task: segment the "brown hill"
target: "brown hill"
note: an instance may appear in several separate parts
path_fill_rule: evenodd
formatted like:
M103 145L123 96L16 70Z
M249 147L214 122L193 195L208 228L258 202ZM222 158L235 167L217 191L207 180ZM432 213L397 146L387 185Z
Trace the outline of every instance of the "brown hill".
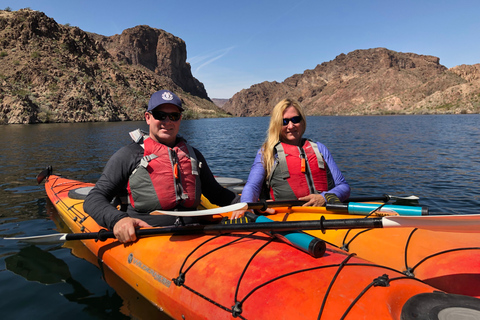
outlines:
M216 98L212 98L212 100L215 104L216 105L221 108L226 104L224 103L227 103L229 99L222 99Z
M257 84L234 95L222 108L236 116L261 116L268 115L275 104L285 97L291 97L301 102L309 115L356 115L379 114L425 114L448 113L480 113L480 64L469 66L461 66L449 69L439 64L438 57L396 52L382 48L365 50L359 50L337 56L334 60L320 64L315 69L291 76L281 83L275 82L265 82Z
M177 93L183 101L187 110L186 117L205 117L224 116L227 115L210 100L202 84L192 76L190 66L186 61L186 46L184 41L162 30L141 26L126 30L122 34L109 37L86 33L78 28L58 24L41 12L24 9L14 12L0 11L0 124L15 123L66 122L141 120L151 93L161 89L169 89Z

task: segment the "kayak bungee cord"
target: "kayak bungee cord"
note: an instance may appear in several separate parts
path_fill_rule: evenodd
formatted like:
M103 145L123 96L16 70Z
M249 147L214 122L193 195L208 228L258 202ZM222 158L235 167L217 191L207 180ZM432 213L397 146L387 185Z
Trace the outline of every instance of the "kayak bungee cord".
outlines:
M234 305L232 308L232 315L235 317L240 314L241 315L243 302L245 301L246 297L240 301L238 301L238 293L240 286L242 280L248 268L253 260L262 250L264 248L272 242L273 242L274 238L275 237L271 237L265 243L254 252L247 262L241 274L237 283L237 285L234 296Z
M350 230L347 231L344 238L342 242L342 246L340 247L339 248L345 251L349 252L349 247L353 240L362 234L373 229L367 229L359 232L350 239L350 241L346 242L346 240L350 231ZM333 244L334 246L339 247L337 246Z
M254 258L260 254L264 248L275 241L275 238L271 237L260 247L254 251L241 272L235 291L234 300L234 305L230 308L227 307L212 299L186 284L186 272L190 270L200 260L206 258L214 252L232 245L237 241L253 235L255 233L251 233L229 242L211 250L197 258L192 262L186 270L181 272L186 262L194 252L204 245L212 240L217 240L222 237L234 236L230 234L223 234L209 239L192 250L186 257L179 272L179 278L172 279L175 284L184 288L221 309L229 313L234 317L245 319L241 314L244 303L258 290L276 281L290 276L315 270L330 268L338 268L335 274L332 278L328 289L324 295L318 318L321 319L326 302L331 293L331 289L341 272L347 267L367 266L392 271L397 271L393 269L381 265L362 263L348 263L351 257L355 256L355 254L350 254L339 264L326 265L310 268L296 270L276 277L262 283L252 289L239 301L238 294L244 276L249 269ZM353 307L370 288L375 287L383 287L388 286L388 283L394 280L405 279L413 279L407 276L389 279L384 273L375 279L363 289L346 309L342 319L345 318ZM422 282L421 280L413 278L415 280Z
M413 271L419 266L423 263L430 259L434 257L440 256L444 254L455 252L473 250L480 250L480 247L466 247L464 248L456 248L443 251L435 253L426 257L421 260L415 265L413 267L409 268L404 272L407 276L411 277L415 277L414 273Z
M191 255L201 247L205 244L218 238L222 236L222 234L221 234L214 236L197 246L193 251L188 254L179 270L179 276L176 278L172 279L172 280L177 286L181 286L185 281L186 272L192 268L195 264L203 258L214 252L230 245L243 239L244 238L250 236L247 234L243 235L236 239L232 241L214 249L202 255L193 261L186 270L182 272L183 267L185 266L186 262Z
M172 280L176 285L178 281L179 282L183 283L184 282L185 274L201 257L195 260L186 270L182 272L182 270L190 256L205 244L217 238L222 235L216 235L200 244L186 256L181 266L179 271L179 275L177 278L173 278Z
M405 242L404 255L405 270L403 273L407 275L407 276L414 277L413 269L416 267L412 268L409 267L407 259L408 259L408 248L414 233L419 229L415 228L410 232L410 233L408 236L406 243ZM423 258L422 261L420 263L424 261ZM417 266L419 265L418 263Z
M350 267L366 267L364 266L373 267L397 272L399 272L391 268L375 264L359 263L344 264L345 261L340 264L336 264L320 266L311 268L297 270L274 278L258 286L253 289L241 300L242 305L254 292L267 285L271 283L286 277L300 273L318 270L323 269L336 267L342 270L347 266ZM349 312L354 305L364 293L362 289L362 291L350 305L348 310ZM396 279L402 279L415 280L419 282L424 283L423 281L416 278L411 278L406 276L395 278ZM325 293L324 300L326 301L330 293ZM351 254L346 258L348 259L355 254ZM380 278L380 276L373 280ZM344 314L345 317L348 312ZM319 315L319 320L321 315ZM331 280L334 281L334 279Z
M236 239L220 246L207 252L196 259L191 263L185 271L182 270L190 256L201 247L207 243L211 241L219 238L226 235L220 234L209 239L200 244L187 255L179 271L179 276L171 280L178 286L181 286L216 306L230 313L235 317L239 317L242 319L246 319L240 314L241 310L236 309L238 304L235 302L234 306L231 309L213 300L190 287L185 284L186 278L186 273L199 261L214 252L231 245L243 239L253 235L255 232L251 233L242 235ZM262 248L274 240L271 237L270 241L263 245ZM237 292L236 290L235 297L236 301ZM239 286L240 280L237 286L237 290ZM257 254L258 250L254 255L255 256Z
M84 214L79 210L75 208L78 205L84 204L82 200L80 200L69 207L59 196L58 198L59 200L54 204L57 205L61 204L65 208L67 212L72 213L73 217L71 215L70 219L75 222L81 224L90 216ZM56 196L60 193L70 189L75 190L71 188L82 184L78 182L73 183L69 182L69 183L52 184L52 186L50 189ZM88 228L86 229L82 224L81 231L84 232L84 231L91 232ZM58 190L58 185L64 186L63 189ZM59 177L55 177L55 181L59 181Z
M376 278L368 285L365 288L352 302L340 319L340 320L344 320L350 311L365 293L373 287L388 287L391 282L398 280L405 279L410 279L407 277L398 277L390 279L387 274L382 275L377 278Z
M342 246L340 247L339 248L348 252L349 252L349 246L352 241L358 236L363 233L366 232L372 229L367 229L358 233L347 243L345 243L346 240L349 234L352 230L353 229L350 229L346 231L344 238L342 242ZM374 214L383 207L386 203L384 203L367 214L364 218L368 218Z
M319 313L317 319L320 320L323 313L327 298L328 298L330 292L333 285L341 271L348 262L355 254L349 254L339 266L328 287L324 296Z
M473 250L480 250L480 247L475 246L469 247L454 248L434 253L424 257L416 263L413 267L409 266L408 259L408 255L410 251L410 245L413 241L413 237L415 233L421 230L415 227L409 234L405 244L403 252L404 260L404 270L394 269L406 275L411 278L415 278L414 270L424 263L430 259L446 254L453 252ZM368 232L372 232L376 229L367 229L357 232L352 238L347 241L349 234L354 231L351 229L346 231L345 235L342 241L342 245L341 246L328 242L331 245L345 251L349 252L351 244L358 238L362 235Z

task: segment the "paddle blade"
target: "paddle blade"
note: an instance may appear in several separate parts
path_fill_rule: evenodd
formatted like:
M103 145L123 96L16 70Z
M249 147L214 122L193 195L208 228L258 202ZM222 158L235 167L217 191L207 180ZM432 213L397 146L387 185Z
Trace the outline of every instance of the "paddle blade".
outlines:
M388 194L389 198L393 199L404 200L417 200L421 199L419 197L414 195L408 196L395 196L389 195Z
M424 229L435 231L449 232L480 233L480 214L476 214L472 215L448 215L426 216L391 216L382 218L382 223L384 228L393 227L406 227Z
M199 210L189 211L167 211L157 210L150 213L150 215L163 215L180 216L184 217L189 216L204 216L209 215L222 214L238 210L245 210L249 207L247 203L238 203L227 206L214 208L212 209Z
M37 183L39 184L47 177L52 174L53 170L54 169L50 166L49 166L41 172L36 176Z
M16 237L3 238L5 239L3 240L16 240L22 242L34 244L44 244L61 243L65 242L67 240L66 236L68 235L65 233L59 233L57 234L53 234L38 236Z

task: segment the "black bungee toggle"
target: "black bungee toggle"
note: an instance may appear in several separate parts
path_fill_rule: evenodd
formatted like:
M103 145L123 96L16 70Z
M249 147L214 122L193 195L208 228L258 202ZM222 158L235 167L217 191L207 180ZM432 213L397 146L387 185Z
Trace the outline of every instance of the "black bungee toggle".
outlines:
M414 270L413 268L409 267L407 267L407 268L403 273L409 277L415 277Z
M240 316L243 310L242 309L242 303L240 302L236 302L234 306L232 308L232 316L236 318L236 317Z
M173 279L174 284L178 286L182 286L184 284L185 280L185 273L181 272L183 273L180 273L178 277Z
M373 280L373 284L375 287L378 286L384 287L388 287L389 285L390 280L387 274L385 274Z

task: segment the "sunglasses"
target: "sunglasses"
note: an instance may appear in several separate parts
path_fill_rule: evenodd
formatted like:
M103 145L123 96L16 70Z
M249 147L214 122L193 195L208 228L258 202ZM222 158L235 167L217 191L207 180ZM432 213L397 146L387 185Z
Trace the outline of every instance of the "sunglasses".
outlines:
M296 117L288 118L283 118L283 126L287 126L289 123L290 122L294 123L292 124L297 124L301 122L302 118L301 116L294 116Z
M180 120L182 114L178 112L167 113L162 111L154 110L153 110L150 112L155 119L160 121L164 121L168 117L169 120L175 122L179 120Z

